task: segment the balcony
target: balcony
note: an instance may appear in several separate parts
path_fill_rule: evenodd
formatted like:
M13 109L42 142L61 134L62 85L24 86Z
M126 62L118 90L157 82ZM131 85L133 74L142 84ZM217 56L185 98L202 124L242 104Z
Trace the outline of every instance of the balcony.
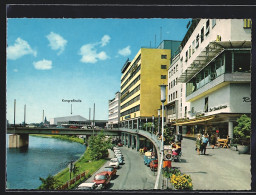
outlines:
M229 84L230 83L246 83L251 82L251 73L247 73L237 72L235 73L229 73L223 74L219 76L213 80L209 79L204 81L205 83L192 93L186 97L186 101L193 101L214 91Z

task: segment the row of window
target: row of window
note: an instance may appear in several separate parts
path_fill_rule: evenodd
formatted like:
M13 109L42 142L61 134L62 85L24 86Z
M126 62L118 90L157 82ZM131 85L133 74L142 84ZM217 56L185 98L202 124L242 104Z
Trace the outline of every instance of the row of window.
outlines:
M178 96L177 92L178 91L174 92L170 95L169 96L169 102L175 99L176 97L177 99L177 94ZM175 97L175 95L176 95L176 96Z
M175 79L169 83L169 90L173 87L174 87L176 83L177 86L177 78Z
M129 101L123 105L122 104L121 109L123 109L132 104L140 100L140 95L137 96Z
M128 90L140 80L140 75L132 81L128 86L121 94L121 99L122 99L124 94L128 93Z
M140 105L138 105L128 110L121 113L121 117L129 114L132 113L136 112L140 110Z
M122 98L121 99L121 103L125 101L127 99L138 91L140 90L140 85L137 86L137 87L132 90L132 91Z
M128 70L122 79L121 80L121 84L129 74L132 67L133 68L136 64L137 66L137 64L141 58L141 54L140 54L132 65L129 71Z
M132 69L131 68L131 72L132 70L134 71L132 72L131 73L130 76L121 87L122 90L126 85L134 76L141 68L141 65L140 65L138 66L136 67L138 68Z
M169 78L177 72L178 72L178 65L176 65L176 70L174 65L174 68L171 69L171 71L169 71Z

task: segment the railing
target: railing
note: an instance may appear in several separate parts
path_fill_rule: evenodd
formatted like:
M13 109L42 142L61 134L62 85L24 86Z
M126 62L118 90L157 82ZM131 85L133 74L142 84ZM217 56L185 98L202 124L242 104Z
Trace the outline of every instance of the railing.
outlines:
M89 171L88 170L81 173L82 174L77 175L73 178L65 183L64 185L60 186L57 188L55 189L58 190L63 190L67 189L73 184L75 184L75 182L81 180L79 179L85 178L85 177L88 173Z

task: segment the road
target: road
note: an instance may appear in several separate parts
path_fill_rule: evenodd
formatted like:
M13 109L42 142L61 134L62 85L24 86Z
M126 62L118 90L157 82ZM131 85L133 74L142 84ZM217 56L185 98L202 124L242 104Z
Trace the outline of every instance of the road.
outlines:
M180 169L182 173L191 175L194 190L251 190L251 171L250 173L251 164L250 155L246 154L238 154L238 152L230 149L223 148L219 148L211 149L211 147L207 147L206 154L208 155L198 155L195 149L195 142L196 141L184 138L182 141L182 153L181 162L172 162L172 166Z
M138 152L129 148L125 147L120 147L120 149L124 157L124 164L119 166L121 167L117 170L117 176L111 180L109 186L108 184L107 190L150 190L154 189L154 188L157 172L152 172L149 167L145 166L143 160L143 156ZM104 166L97 171L97 173L103 170L105 166L108 166L109 162L107 162ZM87 182L92 182L93 178L94 175L86 181ZM110 156L113 156L113 152L111 150L110 152Z

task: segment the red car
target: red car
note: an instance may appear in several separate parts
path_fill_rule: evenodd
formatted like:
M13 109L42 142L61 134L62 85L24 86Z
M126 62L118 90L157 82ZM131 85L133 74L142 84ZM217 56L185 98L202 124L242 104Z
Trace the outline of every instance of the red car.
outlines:
M68 128L76 129L79 127L73 125Z
M95 175L93 182L94 182L98 185L102 184L103 188L105 188L109 183L111 179L111 178L108 173L109 172L104 171L106 172L101 172Z
M150 167L151 171L156 171L158 167L158 160L154 160L150 162Z
M103 172L107 172L111 178L116 175L117 170L113 167L112 166L109 166L105 167L105 168Z
M118 143L118 146L121 147L124 145L122 143Z

